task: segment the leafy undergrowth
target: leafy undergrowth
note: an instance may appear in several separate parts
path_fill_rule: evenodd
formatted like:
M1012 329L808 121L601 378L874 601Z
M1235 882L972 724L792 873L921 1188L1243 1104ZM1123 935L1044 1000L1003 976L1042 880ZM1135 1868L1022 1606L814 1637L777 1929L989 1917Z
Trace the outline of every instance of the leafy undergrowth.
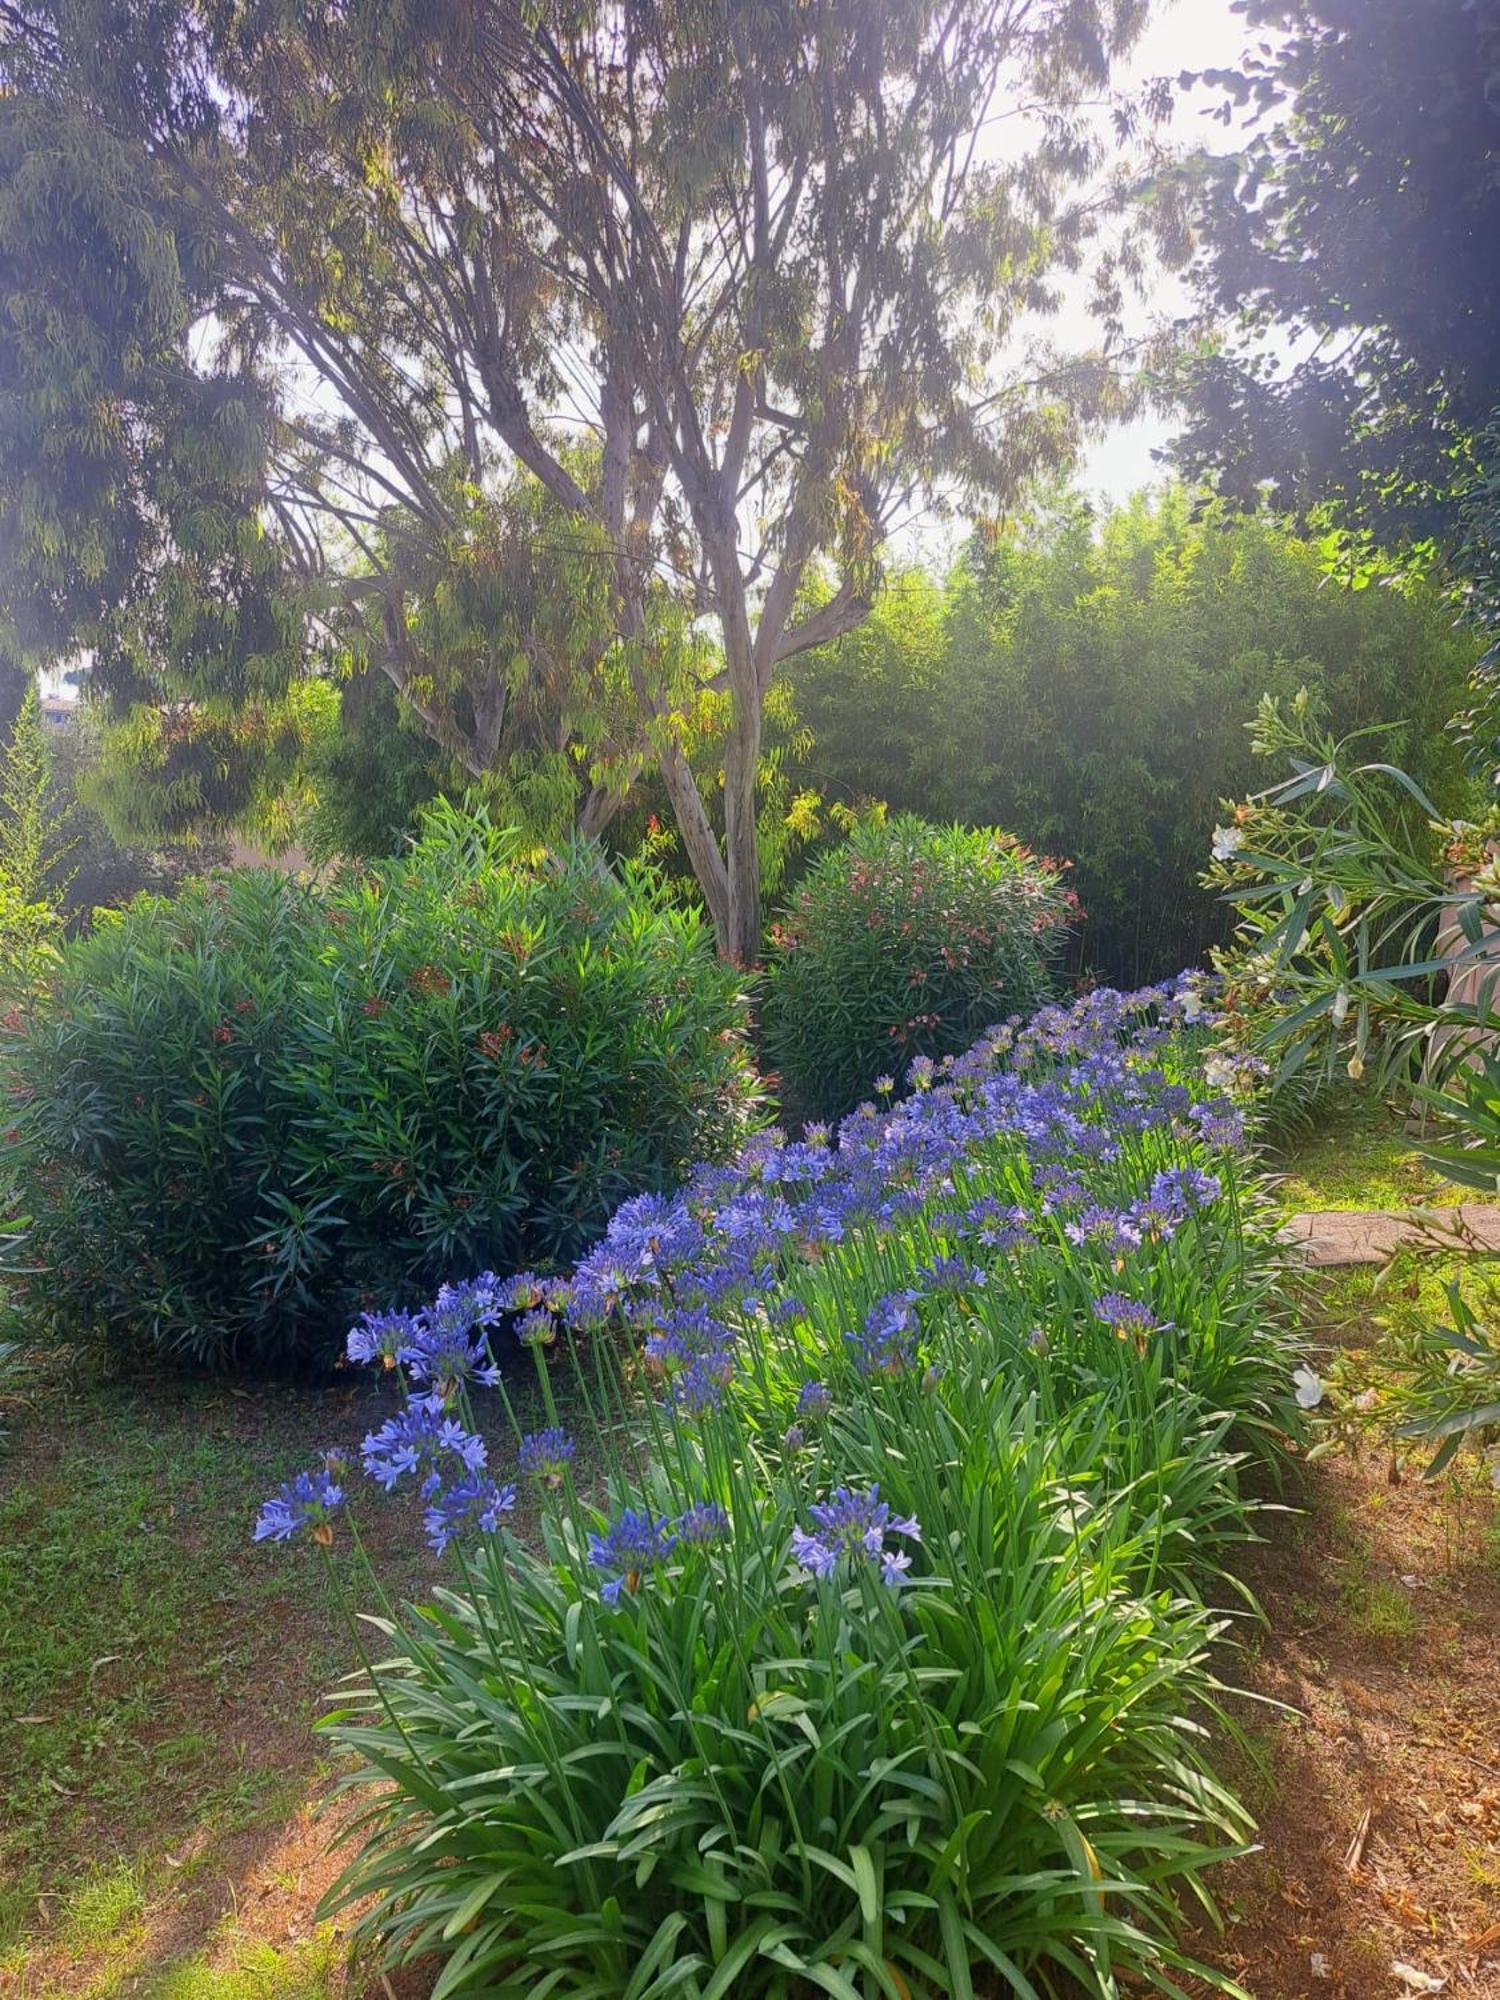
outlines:
M154 1380L71 1387L41 1375L31 1380L28 1406L8 1412L10 1441L0 1460L0 1675L6 1725L0 1729L0 1994L26 2000L55 1995L138 1996L145 2000L335 2000L365 1990L346 1977L339 1933L313 1924L311 1910L335 1871L325 1858L329 1821L313 1816L333 1777L316 1753L311 1721L349 1664L347 1636L331 1607L321 1567L250 1545L249 1527L264 1489L331 1442L353 1446L391 1411L389 1393L366 1385L321 1393ZM427 1592L441 1568L410 1519L378 1520L379 1558L397 1589Z
M1382 1209L1452 1205L1472 1196L1442 1179L1419 1155L1396 1112L1376 1096L1353 1096L1319 1112L1316 1127L1282 1159L1273 1154L1267 1164L1282 1176L1277 1194L1291 1211Z

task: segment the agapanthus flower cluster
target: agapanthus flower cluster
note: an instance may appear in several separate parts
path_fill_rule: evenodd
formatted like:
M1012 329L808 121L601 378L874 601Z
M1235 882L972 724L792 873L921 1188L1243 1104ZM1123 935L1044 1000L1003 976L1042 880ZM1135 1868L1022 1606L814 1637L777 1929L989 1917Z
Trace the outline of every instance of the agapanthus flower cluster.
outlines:
M867 1376L897 1376L915 1362L917 1333L916 1294L909 1289L883 1296L872 1306L861 1331L845 1334L858 1372Z
M877 1484L862 1494L844 1485L834 1490L828 1500L809 1508L815 1531L794 1530L791 1548L793 1559L800 1567L819 1578L833 1578L841 1561L878 1565L885 1584L895 1587L911 1565L910 1554L887 1546L888 1536L920 1543L921 1527L914 1518L893 1518L889 1505L881 1501Z
M1141 1238L1159 1242L1168 1240L1188 1217L1219 1198L1223 1186L1217 1176L1195 1167L1169 1168L1156 1174L1147 1192L1129 1211L1131 1224Z
M701 1502L688 1507L678 1518L675 1532L678 1545L685 1547L713 1547L728 1541L731 1533L731 1523L726 1510L716 1502Z
M344 1504L345 1492L342 1483L342 1466L332 1457L317 1469L300 1473L284 1484L273 1497L264 1503L254 1527L252 1539L286 1541L306 1529L312 1530L314 1538L326 1542L332 1537L328 1525L330 1516Z
M1144 1289L1143 1246L1164 1243L1221 1195L1221 1176L1193 1163L1173 1166L1132 1187L1128 1163L1152 1131L1173 1147L1230 1148L1244 1141L1243 1110L1209 1086L1199 1098L1168 1074L1163 1051L1170 1038L1206 1019L1208 990L1194 979L1121 994L1107 990L991 1028L961 1057L913 1062L906 1099L861 1107L834 1131L810 1127L799 1140L759 1132L732 1161L700 1165L676 1195L642 1194L622 1204L600 1239L567 1276L484 1274L446 1287L422 1310L367 1313L348 1334L349 1361L395 1371L408 1393L407 1405L364 1439L364 1468L388 1492L413 1479L425 1500L428 1535L440 1550L461 1534L494 1532L516 1494L495 1480L469 1413L471 1391L496 1383L505 1354L603 1328L638 1345L674 1420L711 1423L764 1341L783 1336L805 1374L781 1444L788 1459L805 1449L847 1368L879 1384L913 1376L932 1394L944 1383L942 1342L962 1338L942 1295L1010 1295L1015 1257L1037 1255L1063 1231L1089 1278L1095 1317L1143 1354L1168 1327L1132 1288ZM858 1326L819 1358L817 1321L794 1286L837 1246L858 1235L878 1246L919 1217L927 1235L924 1262L867 1306ZM632 1594L676 1552L723 1542L730 1525L716 1502L703 1501L676 1517L629 1509L589 1544L608 1602ZM798 1534L797 1561L827 1575L846 1557L874 1563L894 1582L911 1558L896 1544L917 1538L916 1522L893 1521L876 1493L840 1488L813 1513L813 1531ZM286 1540L307 1528L322 1535L345 1492L327 1470L290 1481L261 1511L256 1538ZM561 1485L577 1448L555 1424L521 1438L517 1470L544 1490ZM973 1184L995 1146L1007 1148L1009 1183ZM1036 1327L1025 1344L1037 1356L1049 1352L1049 1334Z
M915 1288L923 1295L946 1293L960 1294L986 1285L988 1273L958 1256L939 1256L915 1272Z
M424 1498L434 1491L450 1461L472 1474L485 1468L488 1450L482 1438L466 1430L460 1420L451 1414L441 1390L415 1399L363 1440L362 1457L366 1471L386 1491L390 1493L405 1476L422 1474Z
M403 1353L414 1343L417 1317L408 1311L366 1312L347 1335L346 1357L351 1364L363 1366L380 1365L394 1369Z
M514 1484L500 1486L487 1476L477 1474L446 1487L438 1486L428 1494L423 1523L429 1540L437 1553L442 1554L456 1537L468 1529L491 1534L498 1530L502 1516L514 1508L517 1490Z
M559 1485L576 1454L576 1441L560 1426L549 1426L538 1432L526 1434L521 1438L518 1453L518 1467L522 1474L538 1478L546 1485Z
M547 1304L549 1281L530 1271L522 1271L502 1280L496 1288L495 1302L500 1311L515 1314Z
M594 1567L608 1575L600 1594L605 1602L615 1603L623 1592L636 1596L646 1575L667 1561L678 1539L668 1520L628 1507L604 1533L591 1536L590 1560Z
M1031 1241L1031 1219L1027 1210L1017 1204L1003 1204L998 1197L984 1196L975 1201L965 1213L959 1233L969 1236L983 1249L997 1253L1005 1253L1022 1247Z
M473 1382L486 1387L498 1386L501 1370L493 1360L485 1337L471 1333L459 1314L446 1319L419 1314L415 1336L397 1357L406 1369L409 1381L450 1392L461 1383Z
M801 1310L780 1293L796 1263L860 1229L887 1230L928 1207L969 1158L997 1139L1023 1146L1043 1216L1057 1216L1075 1241L1120 1267L1148 1236L1160 1241L1215 1192L1214 1177L1194 1168L1173 1170L1132 1201L1091 1198L1086 1174L1120 1158L1121 1131L1174 1130L1191 1109L1190 1093L1167 1078L1155 1052L1182 1024L1188 984L1173 982L1128 996L1101 989L1070 1008L1045 1009L1024 1028L1010 1022L990 1031L965 1056L917 1068L923 1088L887 1112L866 1106L846 1120L830 1142L821 1131L797 1145L759 1134L732 1164L700 1167L677 1198L644 1197L628 1204L573 1275L571 1318L582 1327L614 1318L644 1326L648 1357L676 1377L678 1406L696 1415L711 1411L723 1398L732 1321L759 1314L779 1326ZM980 1285L989 1259L1037 1241L1037 1212L989 1195L929 1217L931 1233L972 1251L936 1257L910 1289L918 1294ZM871 1375L900 1373L916 1359L915 1296L878 1301L848 1344L858 1368ZM1233 1139L1225 1106L1199 1107L1198 1124L1213 1145Z
M449 1390L469 1381L495 1387L500 1375L491 1355L485 1330L498 1323L502 1309L497 1302L500 1282L487 1272L477 1278L443 1286L430 1306L418 1312L366 1313L347 1335L346 1357L352 1364L402 1366L410 1381Z
M1113 1330L1117 1338L1134 1342L1138 1349L1143 1350L1150 1336L1170 1330L1168 1323L1161 1320L1148 1305L1123 1293L1109 1292L1093 1300L1093 1311L1098 1319Z
M814 1420L823 1416L831 1409L833 1400L831 1392L825 1383L815 1379L804 1382L799 1392L796 1407L797 1417L803 1421Z
M1215 1150L1234 1151L1244 1146L1246 1131L1245 1113L1228 1099L1217 1099L1205 1103L1193 1104L1190 1115L1196 1125L1204 1143Z

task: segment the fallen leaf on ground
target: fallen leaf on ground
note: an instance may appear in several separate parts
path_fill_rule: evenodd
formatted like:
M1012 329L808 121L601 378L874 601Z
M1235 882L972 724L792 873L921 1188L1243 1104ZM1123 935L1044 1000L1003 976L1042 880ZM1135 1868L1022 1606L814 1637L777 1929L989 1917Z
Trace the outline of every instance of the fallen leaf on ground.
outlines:
M1400 1961L1392 1960L1391 1972L1406 1984L1412 1992L1426 1994L1435 1994L1443 1992L1448 1984L1446 1978L1440 1978Z

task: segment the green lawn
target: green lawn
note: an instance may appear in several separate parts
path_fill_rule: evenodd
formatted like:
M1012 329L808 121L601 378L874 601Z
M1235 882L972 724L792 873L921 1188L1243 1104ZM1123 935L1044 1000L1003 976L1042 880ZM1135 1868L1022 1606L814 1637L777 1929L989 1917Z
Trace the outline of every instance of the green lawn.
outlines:
M1420 1158L1397 1115L1380 1098L1351 1095L1320 1115L1307 1135L1268 1155L1267 1168L1282 1177L1279 1194L1290 1210L1323 1210L1448 1205L1477 1196L1448 1184Z
M251 1545L252 1522L263 1495L331 1444L353 1446L391 1407L377 1386L326 1392L143 1380L81 1384L36 1377L25 1405L8 1411L9 1442L0 1453L0 1993L138 1995L149 2000L317 2000L346 1991L333 1942L304 1921L318 1885L285 1888L304 1936L287 1945L259 1936L243 1910L245 1882L276 1870L276 1848L290 1845L298 1879L321 1857L323 1830L302 1825L331 1778L310 1728L321 1699L353 1663L351 1642L331 1607L320 1558L310 1546ZM441 1568L419 1540L415 1510L381 1507L364 1508L386 1583L413 1591ZM369 1604L346 1537L334 1553L352 1600ZM194 1956L206 1935L216 1940L208 1962ZM281 1900L275 1880L259 1899Z

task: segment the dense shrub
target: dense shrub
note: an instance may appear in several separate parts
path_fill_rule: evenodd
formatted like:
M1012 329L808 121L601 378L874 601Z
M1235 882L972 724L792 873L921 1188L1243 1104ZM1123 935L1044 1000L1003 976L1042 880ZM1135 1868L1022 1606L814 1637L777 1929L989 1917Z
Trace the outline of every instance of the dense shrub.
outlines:
M441 808L410 854L322 889L252 870L187 889L175 903L143 898L67 949L54 1004L17 1030L3 1056L15 1112L11 1143L30 1217L25 1303L31 1322L73 1337L97 1332L216 1366L280 1366L328 1359L361 1303L409 1294L444 1272L572 1255L628 1192L670 1184L696 1154L731 1143L753 1098L734 975L715 959L705 925L677 909L644 871L610 877L587 848L539 860L523 855L515 836Z
M889 1115L859 1114L833 1143L759 1137L731 1168L702 1169L678 1199L630 1202L561 1289L530 1281L448 1293L425 1315L375 1318L350 1334L353 1358L405 1355L409 1401L365 1446L365 1469L383 1485L420 1484L434 1544L456 1542L462 1586L417 1616L390 1616L379 1665L331 1727L361 1758L355 1856L337 1892L392 1963L438 1954L438 1995L835 1996L1110 1995L1140 1984L1180 1993L1174 1931L1210 1862L1244 1835L1247 1818L1208 1770L1218 1573L1250 1530L1238 1469L1246 1454L1274 1462L1290 1411L1288 1351L1275 1304L1277 1254L1237 1159L1238 1120L1164 1032L1192 1008L1160 991L1048 1011L1019 1039L1002 1030ZM532 1347L551 1421L489 1465L475 1423L476 1375L514 1335ZM338 1565L348 1474L325 1463L268 1502L257 1535L311 1535ZM578 1445L559 1425L558 1381L593 1436ZM526 1540L504 1526L525 1504Z
M1328 570L1329 550L1268 515L1244 516L1175 488L1101 513L1073 494L1042 503L1002 536L972 541L945 579L917 572L895 577L865 627L790 664L797 716L813 744L791 773L836 798L873 797L930 819L1004 825L1039 850L1069 857L1089 922L1074 934L1070 964L1116 982L1153 978L1200 959L1230 928L1226 907L1198 880L1219 801L1264 784L1245 728L1265 691L1291 696L1304 683L1336 735L1382 721L1403 725L1383 751L1409 769L1446 815L1462 804L1462 764L1442 725L1460 704L1478 647L1438 588L1415 579L1362 589Z
M47 980L55 970L62 927L55 911L45 903L28 901L0 875L0 1001L8 1007L31 1003L42 991Z
M1073 904L1055 865L1037 860L1009 836L992 829L934 828L905 815L890 822L871 818L844 845L817 860L769 936L762 1015L763 1041L790 1110L803 1117L830 1118L846 1113L888 1075L902 1075L914 1059L959 1053L989 1024L1034 1009L1048 993L1048 971Z

